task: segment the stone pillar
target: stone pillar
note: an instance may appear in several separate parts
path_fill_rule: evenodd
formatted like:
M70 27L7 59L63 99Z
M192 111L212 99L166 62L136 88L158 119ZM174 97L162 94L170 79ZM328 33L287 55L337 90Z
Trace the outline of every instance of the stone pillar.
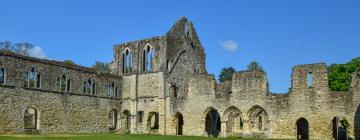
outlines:
M226 138L227 137L226 126L227 128L226 121L221 121L221 130L219 136L222 137Z

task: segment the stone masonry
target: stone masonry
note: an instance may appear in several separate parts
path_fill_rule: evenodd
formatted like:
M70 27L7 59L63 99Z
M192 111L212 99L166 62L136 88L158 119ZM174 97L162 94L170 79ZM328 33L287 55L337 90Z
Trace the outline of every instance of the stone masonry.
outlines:
M328 86L327 69L326 64L320 63L294 66L291 78L291 86L287 94L277 94L269 92L266 73L262 71L241 71L234 74L232 80L222 83L217 83L213 75L207 74L205 60L206 55L192 23L182 16L174 25L166 35L137 41L114 45L114 59L111 65L111 74L98 73L93 69L51 60L40 59L23 56L8 52L0 51L0 118L0 134L35 133L103 133L107 132L116 133L206 136L215 137L226 137L231 136L265 138L304 139L341 139L348 137L360 140L360 70L351 76L351 88L345 92L331 91Z

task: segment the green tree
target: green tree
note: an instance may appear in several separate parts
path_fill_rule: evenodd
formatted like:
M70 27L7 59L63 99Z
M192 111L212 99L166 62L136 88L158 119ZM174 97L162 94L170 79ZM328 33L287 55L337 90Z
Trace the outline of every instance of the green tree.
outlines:
M226 81L230 81L232 80L232 76L235 71L236 70L232 67L227 67L229 68L224 68L222 69L220 74L219 77L219 81L222 82Z
M331 64L328 68L328 72L329 88L334 91L345 91L349 90L351 82L351 74L359 70L360 58L360 57L352 59L350 62L343 64Z
M68 65L75 65L75 63L71 60L64 60L64 63Z
M101 61L96 61L94 65L93 64L92 68L99 72L104 73L110 73L110 63L100 62Z
M251 61L249 65L247 65L247 69L251 71L255 70L259 70L263 71L262 67L260 65L257 61L252 61L252 63Z

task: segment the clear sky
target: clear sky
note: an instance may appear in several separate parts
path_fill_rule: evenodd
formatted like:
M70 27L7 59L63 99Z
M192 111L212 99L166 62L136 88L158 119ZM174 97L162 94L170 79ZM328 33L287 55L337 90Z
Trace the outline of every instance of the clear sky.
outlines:
M132 0L126 1L122 0L0 0L0 41L7 40L14 42L30 42L37 46L39 56L44 55L48 58L59 60L70 59L81 65L90 66L97 60L107 62L113 61L112 44L136 40L155 36L164 35L181 16L185 16L194 23L207 55L207 68L209 73L218 75L222 67L232 66L239 70L244 70L250 61L255 60L261 64L267 73L271 92L287 92L290 86L292 66L299 64L320 63L343 63L360 56L360 0L354 0L269 0L145 0L140 1Z

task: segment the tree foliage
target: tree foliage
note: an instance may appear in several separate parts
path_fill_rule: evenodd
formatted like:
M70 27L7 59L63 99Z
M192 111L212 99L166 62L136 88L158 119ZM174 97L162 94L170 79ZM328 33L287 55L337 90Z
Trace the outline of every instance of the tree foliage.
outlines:
M329 86L331 90L336 91L345 91L349 90L351 82L351 74L356 71L359 70L360 57L352 59L350 62L343 64L331 64L328 68L328 72Z
M263 71L262 67L260 66L259 62L255 61L252 61L252 63L251 61L249 65L247 65L247 69L251 71L255 70L259 70Z
M232 67L227 67L229 68L224 68L221 70L221 74L219 76L219 81L222 82L226 81L230 81L232 80L232 76L235 71L236 70Z
M100 62L101 61L96 61L94 65L93 64L92 68L99 72L104 73L110 73L110 63Z
M64 63L68 65L75 65L75 63L71 60L64 60Z
M12 42L8 41L4 41L0 42L0 50L10 51L21 55L29 56L30 50L32 50L34 47L34 45L30 43L26 42L24 42L13 44Z

